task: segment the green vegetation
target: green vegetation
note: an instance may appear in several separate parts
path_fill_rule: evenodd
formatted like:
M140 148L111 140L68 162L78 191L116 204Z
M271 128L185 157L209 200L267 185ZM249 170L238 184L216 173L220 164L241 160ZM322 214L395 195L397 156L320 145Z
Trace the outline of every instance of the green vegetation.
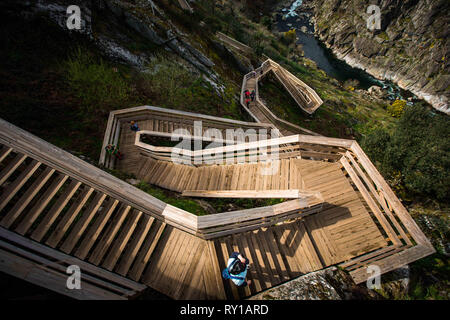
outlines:
M146 192L160 200L174 206L187 211L196 215L199 216L207 214L203 207L199 205L199 203L194 200L187 198L166 190L152 186L145 182L141 182L135 186L145 192Z
M282 38L285 44L288 45L289 45L295 42L297 37L296 35L296 31L295 29L291 29L288 31L283 33L283 37Z
M395 100L387 109L390 114L394 117L398 118L403 114L405 106L406 106L406 101L404 100Z
M82 111L84 116L91 116L98 112L106 114L116 106L124 103L128 101L131 90L129 83L120 75L118 69L106 64L103 59L97 59L88 51L78 47L74 53L63 63L63 69L70 88L76 98L80 100Z
M143 100L152 100L152 105L162 106L175 109L235 118L239 118L239 114L238 101L234 98L238 93L238 87L229 82L224 85L220 96L210 82L206 81L201 75L195 75L185 67L174 61L159 55L147 66L150 72L137 75L137 82L136 86L138 95L143 97Z
M417 105L407 108L391 133L381 129L375 130L362 141L363 148L385 177L396 180L395 184L403 186L413 195L429 197L443 201L450 200L450 119L445 115L432 113L421 105ZM402 198L411 198L406 194L401 194Z

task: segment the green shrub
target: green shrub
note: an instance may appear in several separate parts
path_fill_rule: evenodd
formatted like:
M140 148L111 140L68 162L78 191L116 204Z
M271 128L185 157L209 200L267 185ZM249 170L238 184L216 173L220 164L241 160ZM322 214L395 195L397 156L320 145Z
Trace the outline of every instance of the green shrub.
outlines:
M283 33L283 38L282 38L284 42L288 45L296 42L297 35L296 34L296 30L294 29L292 29L288 31Z
M264 16L261 20L261 24L265 26L268 30L271 30L272 28L272 19L270 17L266 16Z
M406 101L404 100L396 100L389 106L388 106L387 110L391 116L398 118L403 114L406 104Z
M162 201L179 208L199 216L208 214L205 210L199 203L192 199L182 197L160 188L152 186L145 182L140 182L136 187L149 194Z
M381 130L377 130L368 135L362 142L362 146L369 156L377 165L382 173L388 178L394 178L398 180L396 173L401 172L401 183L411 192L418 195L435 198L444 201L450 200L450 121L448 116L431 112L421 104L406 108L391 134Z

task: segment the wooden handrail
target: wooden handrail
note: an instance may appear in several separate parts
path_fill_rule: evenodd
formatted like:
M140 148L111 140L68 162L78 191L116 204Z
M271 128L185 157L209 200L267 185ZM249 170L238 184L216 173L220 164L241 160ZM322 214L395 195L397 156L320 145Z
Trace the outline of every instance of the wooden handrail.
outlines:
M247 53L252 53L253 51L254 50L250 47L226 35L221 32L217 32L216 35L216 37L220 40L237 49L242 52Z
M261 100L259 94L258 81L263 77L269 72L272 71L276 72L277 68L281 70L281 66L272 61L273 60L268 59L258 68L250 72L243 77L243 82L242 84L240 101L242 106L256 121L260 121L247 107L244 102L244 91L247 87L247 80L254 77L256 82L255 85L255 91L256 95L255 100L258 106L258 109L267 117L274 127L279 128L284 128L290 131L313 135L320 135L312 131L291 123L283 119L279 118L270 111ZM300 106L302 105L300 101L298 101L296 95L290 89L286 87L288 91L294 99ZM285 85L285 82L283 78L277 75L277 77L282 84ZM305 83L304 86L307 87Z
M0 118L0 143L10 148L42 163L86 185L136 209L163 221L168 224L192 234L204 238L218 236L223 233L202 230L199 225L206 220L213 226L211 218L199 217L191 213L168 204L144 192L59 148L5 121ZM229 225L235 224L237 219L245 222L252 221L251 226L247 225L245 230L279 222L284 216L297 217L301 216L298 210L305 207L305 200L297 199L296 205L278 205L239 211L232 215L232 219L225 223ZM263 216L250 216L254 212L259 211L265 212ZM228 234L242 231L241 227L234 230L227 230ZM224 220L220 220L216 226L221 230ZM277 220L270 220L272 215ZM316 212L319 207L315 207Z
M119 139L121 122L125 121L138 120L143 117L158 116L164 116L174 120L178 119L181 121L203 121L212 124L216 124L220 126L238 127L247 128L271 128L272 126L268 124L249 122L223 118L195 113L169 109L152 106L140 106L136 107L112 111L111 111L109 115L101 152L99 160L99 164L112 169L114 165L114 159L106 157L106 152L105 147L109 144L117 145Z

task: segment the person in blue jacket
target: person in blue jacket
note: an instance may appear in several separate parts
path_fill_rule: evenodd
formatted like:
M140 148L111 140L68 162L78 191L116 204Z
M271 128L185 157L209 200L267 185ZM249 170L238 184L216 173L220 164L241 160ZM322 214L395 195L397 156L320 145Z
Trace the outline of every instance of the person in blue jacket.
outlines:
M222 274L224 278L230 279L238 286L246 286L251 284L251 280L246 280L247 271L249 267L249 259L245 258L238 252L233 252L228 260L227 264L227 268L223 270Z

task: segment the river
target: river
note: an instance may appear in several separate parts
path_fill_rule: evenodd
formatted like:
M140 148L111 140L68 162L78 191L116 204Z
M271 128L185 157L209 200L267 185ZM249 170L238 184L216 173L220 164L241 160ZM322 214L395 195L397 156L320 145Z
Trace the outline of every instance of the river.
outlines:
M315 62L318 67L327 73L327 75L336 79L342 83L349 80L357 80L359 84L357 88L366 90L373 85L379 86L386 90L390 100L401 99L414 96L413 94L400 88L392 82L379 80L373 77L362 69L352 67L345 62L337 58L330 49L326 48L314 35L314 27L310 20L310 14L306 12L300 12L299 14L297 9L302 6L302 0L296 0L291 5L280 10L276 20L276 27L279 32L286 32L295 27L298 40L296 44L301 44L305 57Z

